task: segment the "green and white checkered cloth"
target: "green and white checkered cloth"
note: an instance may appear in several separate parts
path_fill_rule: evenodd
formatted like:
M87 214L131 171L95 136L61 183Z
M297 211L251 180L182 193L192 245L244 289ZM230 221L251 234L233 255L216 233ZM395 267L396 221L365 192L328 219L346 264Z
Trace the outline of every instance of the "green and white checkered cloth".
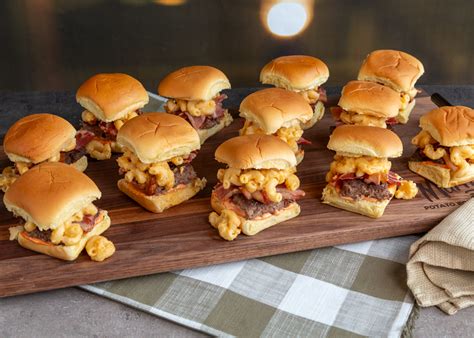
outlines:
M413 307L413 300L406 285L406 264L410 245L419 237L413 236L377 240L212 266L83 286L87 290L197 330L219 336L243 336L247 337L262 336L308 337L321 336L337 337L352 336L380 336L399 337Z

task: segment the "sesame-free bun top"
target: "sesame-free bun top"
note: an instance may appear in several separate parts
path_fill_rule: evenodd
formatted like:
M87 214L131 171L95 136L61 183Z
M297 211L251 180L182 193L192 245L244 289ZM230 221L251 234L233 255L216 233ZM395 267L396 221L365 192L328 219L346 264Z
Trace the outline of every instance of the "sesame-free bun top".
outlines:
M210 100L215 97L218 93L224 89L232 88L228 79L224 73L215 67L198 65L196 66L184 67L170 73L163 78L158 87L158 94L165 97L186 100Z
M194 128L185 120L177 115L156 112L143 114L128 121L119 131L117 137L117 141L119 145L126 147L135 153L142 163L151 163L165 161L177 156L186 156L191 152L200 148L200 139L198 134Z
M299 91L311 89L315 88L326 82L329 77L329 70L325 63L319 59L311 56L301 55L292 55L279 57L271 61L263 67L260 73L260 81L264 84L269 84L290 90Z
M114 121L124 117L130 112L134 111L141 108L147 104L149 100L148 93L140 82L127 74L117 73L96 74L84 82L79 88L76 94L76 99L79 104L93 114L100 120L108 122Z
M360 80L372 81L382 83L389 86L398 91L408 92L412 90L416 82L424 73L424 66L419 60L411 55L401 51L391 50L376 50L367 55L359 71L358 78Z
M218 147L215 152L215 157L217 161L227 164L230 168L247 169L286 169L296 166L296 160L295 155L291 148L283 141L276 136L252 134L253 135L238 136L227 140Z
M353 125L341 125L334 130L330 137L328 148L344 156L366 156L382 158L398 157L402 155L403 147L401 140L395 133L387 129L377 127Z
M4 203L7 209L27 221L33 222L41 230L54 229L63 223L75 213L79 211L93 201L101 197L101 192L93 181L86 175L67 164L56 162L45 162L32 168L18 178L10 187L4 195Z
M279 88L267 88L253 93L244 98L240 105L240 116L256 124L268 134L272 134L282 127L287 127L306 122L312 118L313 114L313 110L306 100L299 94L295 92Z
M346 111L355 112L355 113L387 118L398 116L401 103L400 94L389 87L381 85L376 83L364 81L350 81L343 88L338 105Z
M20 119L10 127L5 136L3 144L5 152L11 161L15 162L17 161L37 163L44 161L56 155L61 151L72 148L74 148L76 130L68 121L58 116L46 113L30 115Z
M453 146L470 145L474 144L474 110L468 107L462 106L447 106L432 110L420 118L420 127L430 133L441 145L450 147Z

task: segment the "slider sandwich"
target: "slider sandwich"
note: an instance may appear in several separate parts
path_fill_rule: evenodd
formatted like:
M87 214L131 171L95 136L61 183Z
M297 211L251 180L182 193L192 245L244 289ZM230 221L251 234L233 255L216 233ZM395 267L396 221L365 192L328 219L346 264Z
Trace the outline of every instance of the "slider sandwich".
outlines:
M43 113L30 115L19 120L10 127L5 136L3 144L5 153L14 165L5 168L0 176L0 189L6 191L11 184L21 175L28 171L33 166L43 162L62 162L74 166L77 170L82 171L86 169L88 162L84 152L77 148L76 137L76 131L72 125L64 119L55 115Z
M323 117L325 110L324 104L327 102L326 90L321 86L329 79L329 70L325 63L319 59L311 56L301 55L292 55L279 57L271 61L262 68L260 75L260 82L264 84L270 84L285 89L299 93L311 106L313 110L313 115L311 119L303 125L303 129L310 128Z
M294 154L287 144L275 136L259 135L248 135L233 138L226 141L217 148L215 154L216 160L227 165L226 169L219 169L217 174L218 182L212 191L211 200L212 209L216 210L209 215L209 221L214 228L218 229L220 236L229 241L234 239L242 232L247 235L254 235L267 228L297 216L300 212L300 207L295 201L304 196L304 191L299 190L300 183L296 174L296 159Z
M326 176L327 185L323 191L322 198L324 203L346 210L374 218L382 217L386 207L393 197L400 199L411 199L415 197L418 191L415 182L404 180L397 174L391 171L391 163L388 158L401 156L403 150L402 143L398 136L390 130L376 127L343 125L336 128L330 137L328 148L337 152Z
M398 122L404 124L408 122L409 116L415 105L415 100L418 90L414 87L417 81L424 73L424 66L418 59L404 52L393 50L377 50L368 54L359 71L358 80L375 82L389 87L399 93L402 107L397 118Z
M113 152L122 152L121 148L116 144L116 138L118 130L129 120L142 113L140 109L146 105L149 100L148 93L140 82L134 78L126 74L116 73L110 74L98 74L91 77L81 85L76 94L76 101L85 109L82 113L82 127L78 133L78 145L84 148L91 157L100 160L105 160L111 158Z
M163 113L146 113L129 121L118 133L117 142L124 150L124 154L117 159L120 174L124 175L124 178L118 181L118 188L146 209L156 213L160 213L191 198L204 188L206 182L205 178L199 179L191 163L200 148L200 140L196 131L183 119L175 115Z
M420 118L420 126L423 130L412 139L412 144L416 145L418 149L409 161L409 168L414 172L428 179L443 188L447 188L474 181L474 110L470 108L461 106L436 108Z
M269 89L260 90L249 95L241 102L240 109L240 116L244 118L245 122L243 127L240 131L240 135L260 134L273 135L277 136L288 144L295 154L298 164L302 161L304 154L301 144L309 144L312 143L302 137L303 133L302 125L310 121L313 116L313 110L306 100L300 95L294 92L279 88L267 88Z
M87 250L93 260L102 260L113 254L115 249L112 243L100 235L110 227L110 219L106 211L100 209L92 202L101 197L101 192L90 178L70 166L63 163L42 163L29 170L15 181L4 195L4 203L7 209L17 216L20 224L15 227L10 228L10 240L17 240L22 247L47 255L61 259L71 261L77 258L86 245L90 248Z
M181 117L188 121L198 133L202 144L205 140L214 135L224 128L230 125L233 119L228 110L223 108L223 101L228 97L220 91L231 88L230 82L223 72L211 66L192 66L179 69L167 75L160 83L158 87L158 94L169 99L164 106L167 113L173 114Z

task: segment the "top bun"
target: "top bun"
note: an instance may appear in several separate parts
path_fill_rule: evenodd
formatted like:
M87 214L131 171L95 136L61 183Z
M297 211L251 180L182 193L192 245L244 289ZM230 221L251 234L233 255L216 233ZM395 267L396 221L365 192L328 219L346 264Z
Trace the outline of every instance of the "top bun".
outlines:
M271 61L262 68L260 75L260 81L264 84L268 84L294 91L301 91L315 88L326 82L329 77L329 70L325 63L319 59L311 56L301 55L292 55L279 57Z
M67 164L56 162L45 162L34 167L18 178L10 187L4 195L4 203L7 209L27 221L33 222L41 230L55 229L62 224L74 214L79 211L94 200L101 197L101 192L92 180L86 175Z
M169 74L159 83L158 90L159 95L170 98L188 100L210 100L215 97L218 93L224 89L231 88L230 82L224 73L218 69L210 66L189 66L177 70Z
M131 112L141 108L147 104L149 100L148 93L140 82L134 78L126 74L118 73L112 73L110 74L98 74L91 77L81 85L76 94L76 99L79 104L93 114L100 120L107 122L115 121L122 118Z
M366 156L382 158L397 157L401 156L403 151L403 146L399 137L393 132L387 129L377 127L353 125L341 125L335 129L330 137L328 148L341 154L347 156Z
M75 146L75 137L76 131L72 125L64 119L55 115L43 113L30 115L23 118L14 123L6 133L3 144L5 152L11 161L16 162L16 161L38 163L46 160L56 155L61 151L65 150L69 150Z
M313 110L309 104L300 94L287 90L279 88L269 88L257 91L245 97L240 106L240 116L250 121L255 123L268 134L272 134L282 127L288 127L309 121L313 115Z
M240 136L229 139L220 145L215 152L215 157L217 161L227 164L229 167L241 169L285 169L297 166L296 158L294 153L288 145L276 136L252 134L248 135Z
M412 91L416 82L424 73L424 68L422 63L416 58L404 52L393 50L377 50L368 54L361 67L358 75L358 79L361 80L377 82L387 85L400 92L408 92Z
M200 148L200 139L198 133L187 121L180 117L172 114L162 113L146 113L132 119L127 122L119 131L117 137L117 144L128 148L135 153L142 163L152 163L166 161L177 156L186 156L191 152Z
M350 81L343 88L338 105L346 111L386 118L398 116L401 105L400 94L388 87L376 83L363 81Z
M455 146L470 145L474 144L474 110L464 106L447 106L432 110L420 118L420 127L430 133L434 139L438 141L441 145L450 147Z

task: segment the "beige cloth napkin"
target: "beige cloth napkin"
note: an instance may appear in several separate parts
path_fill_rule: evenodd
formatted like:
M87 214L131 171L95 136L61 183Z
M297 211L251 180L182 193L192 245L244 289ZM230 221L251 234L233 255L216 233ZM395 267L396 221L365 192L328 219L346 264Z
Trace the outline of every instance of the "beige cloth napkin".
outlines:
M459 310L474 305L474 198L471 198L434 228L411 246L409 262L407 264L408 286L413 293L418 304L423 307L437 306L443 311L450 315L454 314Z

